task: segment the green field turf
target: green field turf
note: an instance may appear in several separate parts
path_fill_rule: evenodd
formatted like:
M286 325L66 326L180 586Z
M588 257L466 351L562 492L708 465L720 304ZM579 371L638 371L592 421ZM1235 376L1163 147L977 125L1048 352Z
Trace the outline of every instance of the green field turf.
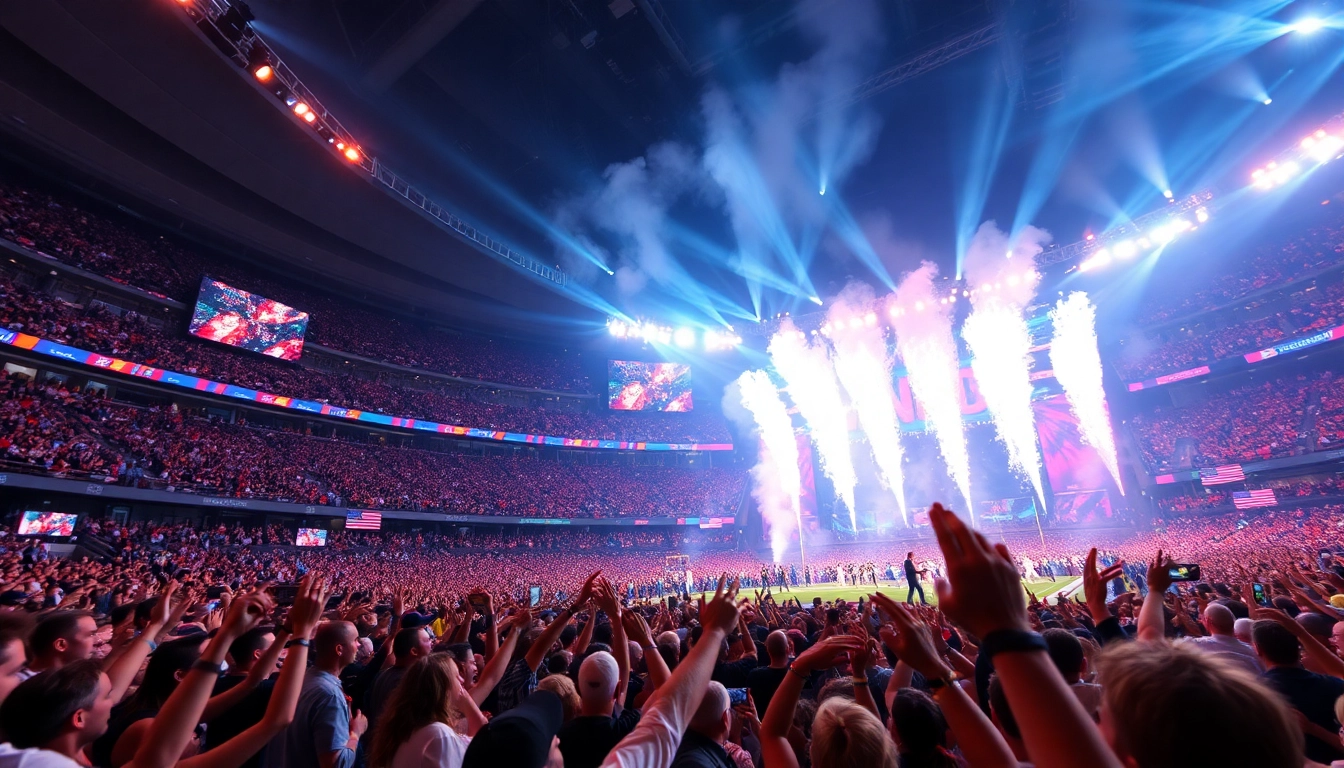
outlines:
M794 597L805 603L810 603L815 596L827 602L843 599L849 602L856 602L861 595L865 597L875 591L872 584L860 587L831 585L805 587L800 586L792 591L770 590L777 600ZM1054 581L1023 581L1026 588L1039 598L1050 596L1072 585L1079 577L1061 577ZM904 582L892 582L879 579L880 591L898 602L904 602L908 590ZM922 583L925 597L930 604L936 604L937 600L931 580ZM744 588L742 594L751 594L755 590L748 590Z

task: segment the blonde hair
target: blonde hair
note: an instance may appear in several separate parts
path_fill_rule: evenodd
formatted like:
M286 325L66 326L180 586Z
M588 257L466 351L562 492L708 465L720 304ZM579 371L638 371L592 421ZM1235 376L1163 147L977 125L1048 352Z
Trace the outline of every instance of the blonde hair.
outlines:
M1103 683L1103 717L1113 725L1113 750L1144 768L1180 768L1191 765L1254 765L1269 768L1299 768L1304 764L1303 739L1296 721L1282 698L1247 672L1186 644L1163 641L1154 643L1127 643L1107 648L1100 660L1099 673ZM1190 733L1216 733L1216 738L1190 739Z
M874 768L897 768L897 748L880 721L870 712L853 701L842 698L833 698L820 705L813 722L810 755L813 768L841 768L847 766L862 766Z
M538 684L538 690L547 690L553 692L560 698L563 708L563 722L567 723L579 715L581 707L581 701L574 683L569 677L563 674L552 674L542 679Z

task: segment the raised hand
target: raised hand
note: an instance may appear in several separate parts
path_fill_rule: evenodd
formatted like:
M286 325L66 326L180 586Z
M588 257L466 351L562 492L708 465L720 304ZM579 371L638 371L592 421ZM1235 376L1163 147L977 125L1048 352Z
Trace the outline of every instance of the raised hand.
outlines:
M738 618L737 594L739 589L739 584L736 579L728 585L727 574L723 574L720 579L714 597L703 605L699 617L702 626L706 631L715 628L722 630L726 635L736 626Z
M1148 585L1150 593L1159 595L1166 592L1172 583L1169 569L1172 564L1171 558L1164 556L1163 551L1159 549L1155 558L1149 565L1147 575Z
M980 638L1000 629L1029 630L1025 600L1020 588L1020 577L1007 549L1003 544L992 545L979 533L970 529L954 514L935 503L930 511L930 519L948 567L948 586L940 598L940 605L948 616Z
M936 649L931 630L905 606L897 603L882 593L875 593L872 598L884 612L891 616L896 630L882 633L883 642L899 659L927 678L940 678L951 672Z
M295 639L310 639L321 619L330 590L325 579L319 573L311 572L301 581L293 604L288 615L288 622Z
M274 607L274 600L263 592L252 592L235 599L220 629L220 633L235 638L247 632L260 624Z
M826 669L836 666L850 654L860 652L866 644L861 638L849 635L834 635L813 645L797 657L793 663L794 667L806 674L819 670Z
M1087 605L1094 621L1099 621L1110 614L1106 606L1106 585L1123 573L1123 561L1118 562L1098 572L1097 568L1098 550L1094 547L1088 552L1083 571L1084 593Z
M595 571L586 579L574 604L576 609L589 601L593 597L597 579L601 576L602 570Z
M653 645L653 641L650 629L644 618L639 612L631 610L622 612L620 619L629 639L635 641L642 647Z

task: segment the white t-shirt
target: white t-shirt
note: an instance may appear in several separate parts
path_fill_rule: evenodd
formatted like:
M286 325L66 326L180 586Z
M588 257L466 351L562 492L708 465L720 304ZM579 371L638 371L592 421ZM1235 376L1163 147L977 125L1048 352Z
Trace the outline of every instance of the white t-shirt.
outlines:
M23 749L18 749L7 743L2 743L0 747L0 768L82 768L79 763L57 752L35 748Z
M433 723L414 732L408 740L399 747L395 754L390 768L461 768L466 750L471 738L457 733L444 723Z

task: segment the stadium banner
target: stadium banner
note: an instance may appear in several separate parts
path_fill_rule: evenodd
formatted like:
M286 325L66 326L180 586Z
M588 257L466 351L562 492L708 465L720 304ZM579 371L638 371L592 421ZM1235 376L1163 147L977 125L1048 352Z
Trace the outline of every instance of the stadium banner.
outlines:
M506 432L444 424L407 417L397 417L263 392L106 356L10 330L0 329L0 343L46 356L187 389L310 413L388 426L437 432L457 436L506 442L617 450L656 451L731 451L735 447L730 443L661 443L591 439Z
M1244 356L1246 363L1251 364L1321 344L1344 338L1344 325L1277 344L1265 349L1250 353Z
M1155 476L1154 481L1158 484L1172 484L1182 482L1197 480L1201 477L1198 469L1190 469Z
M1202 366L1139 381L1126 383L1128 390L1132 392L1155 387L1205 375L1214 372L1225 372L1323 344L1344 339L1344 325L1291 339L1260 350L1229 358L1221 359Z
M1210 366L1206 365L1137 382L1132 382L1127 385L1130 392L1139 391L1204 375L1210 373Z

